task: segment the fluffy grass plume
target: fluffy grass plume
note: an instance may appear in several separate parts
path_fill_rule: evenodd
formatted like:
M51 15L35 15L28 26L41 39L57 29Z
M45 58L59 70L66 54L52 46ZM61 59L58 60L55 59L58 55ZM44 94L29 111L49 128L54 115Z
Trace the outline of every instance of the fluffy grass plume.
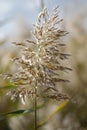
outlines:
M15 45L20 47L21 52L20 56L13 59L14 62L18 65L18 69L16 73L7 75L6 78L10 78L10 82L14 83L15 87L16 86L14 90L11 91L7 94L11 95L11 99L14 99L21 98L22 102L25 103L26 99L30 96L35 96L35 95L39 97L40 93L44 98L50 98L58 100L63 100L68 99L68 96L59 92L58 87L58 83L61 82L68 82L68 80L66 79L61 78L61 76L59 73L60 71L71 70L71 69L66 66L63 66L61 61L67 59L71 55L67 54L64 54L62 51L62 47L63 47L67 46L65 44L60 42L60 38L61 38L67 34L67 32L63 30L59 29L59 24L62 20L59 19L58 12L58 7L54 8L51 15L50 16L46 7L39 15L37 21L37 23L33 25L34 27L34 29L32 33L32 39L26 40L22 42L17 42L19 43L14 42ZM37 89L37 95L35 90L35 89Z

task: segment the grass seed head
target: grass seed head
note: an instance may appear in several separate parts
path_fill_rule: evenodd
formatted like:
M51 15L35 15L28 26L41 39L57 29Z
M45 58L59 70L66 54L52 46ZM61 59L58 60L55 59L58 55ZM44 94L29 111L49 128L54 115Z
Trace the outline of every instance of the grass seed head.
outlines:
M17 46L21 46L22 52L22 53L19 58L14 58L14 62L18 64L18 70L15 74L11 75L11 82L13 82L15 86L17 86L19 87L17 88L11 92L12 98L13 99L21 98L22 102L25 102L26 98L26 96L33 95L35 94L34 90L31 91L31 88L33 88L37 86L37 89L41 89L42 92L49 88L55 89L54 92L56 89L56 95L54 95L52 91L50 95L49 94L49 93L44 94L49 98L61 100L61 99L65 99L69 98L65 95L59 93L58 90L57 85L58 87L58 82L67 82L68 80L60 78L59 71L71 70L71 69L61 64L61 60L63 60L68 59L69 55L70 54L66 54L62 53L61 48L65 46L65 44L61 43L60 42L60 38L61 38L67 34L67 32L60 29L59 28L59 24L62 20L59 19L58 12L58 7L56 7L52 12L51 16L46 8L39 14L38 19L36 24L34 24L34 30L32 33L33 37L34 36L33 40L31 39L24 41L26 42L13 43Z

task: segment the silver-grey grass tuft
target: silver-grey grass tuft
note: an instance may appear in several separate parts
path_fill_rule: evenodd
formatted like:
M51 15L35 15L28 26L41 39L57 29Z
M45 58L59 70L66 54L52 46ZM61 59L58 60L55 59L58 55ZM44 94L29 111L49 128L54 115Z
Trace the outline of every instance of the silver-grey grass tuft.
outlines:
M21 98L21 99L24 104L27 98L28 97L32 95L32 96L36 94L34 90L35 86L36 87L38 91L40 89L42 94L44 98L50 98L58 100L63 100L68 99L68 96L59 92L58 87L58 82L67 82L68 80L60 78L59 71L71 70L71 69L65 66L61 65L61 61L66 59L70 56L69 54L65 54L61 52L61 48L66 46L65 44L61 43L60 42L60 38L61 38L67 34L67 32L60 29L59 28L59 24L62 20L59 19L58 12L58 7L56 7L52 12L51 16L50 14L49 16L47 8L46 8L39 14L38 19L36 24L34 24L34 30L32 33L34 37L33 39L24 41L25 42L14 43L15 45L20 46L20 48L22 51L21 56L13 59L18 65L18 70L15 74L11 74L7 76L7 78L10 77L10 80L16 87L17 88L7 93L11 95L11 99L14 99ZM39 96L39 93L36 95Z

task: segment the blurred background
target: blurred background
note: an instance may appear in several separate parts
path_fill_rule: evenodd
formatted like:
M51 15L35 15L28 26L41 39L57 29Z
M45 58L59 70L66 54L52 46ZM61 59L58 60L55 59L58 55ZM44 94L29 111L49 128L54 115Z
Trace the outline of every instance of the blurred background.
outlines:
M64 19L61 25L61 29L62 28L70 33L64 38L63 42L67 43L67 47L64 51L68 52L72 54L70 59L68 65L72 67L72 72L68 73L65 75L70 81L69 85L65 83L62 85L64 90L62 90L72 97L71 101L68 104L61 112L57 113L55 117L45 125L38 129L43 130L87 130L87 58L87 5L87 0L31 0L33 1L25 0L0 0L0 73L8 72L13 71L15 67L14 67L10 61L10 59L18 55L18 49L10 42L15 42L20 41L31 38L31 32L33 29L33 24L36 23L37 18L38 14L44 7L45 5L49 10L50 13L56 5L59 5L59 17ZM32 114L26 115L20 115L20 116L2 119L0 117L0 130L32 130L32 127L34 118ZM5 81L0 78L0 114L8 112L22 108L20 109L25 108L28 106L23 106L19 101L13 102L6 96L6 92L8 92L11 87L9 83ZM44 119L50 109L51 109L53 105L55 109L55 105L54 103L52 104L48 104L47 109L43 109L40 113L43 119Z

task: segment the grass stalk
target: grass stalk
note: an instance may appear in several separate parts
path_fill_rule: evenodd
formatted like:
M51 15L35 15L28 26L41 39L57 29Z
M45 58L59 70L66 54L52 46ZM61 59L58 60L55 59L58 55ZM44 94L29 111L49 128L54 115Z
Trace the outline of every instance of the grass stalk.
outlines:
M35 100L34 104L35 112L35 130L37 130L37 87L35 87Z

